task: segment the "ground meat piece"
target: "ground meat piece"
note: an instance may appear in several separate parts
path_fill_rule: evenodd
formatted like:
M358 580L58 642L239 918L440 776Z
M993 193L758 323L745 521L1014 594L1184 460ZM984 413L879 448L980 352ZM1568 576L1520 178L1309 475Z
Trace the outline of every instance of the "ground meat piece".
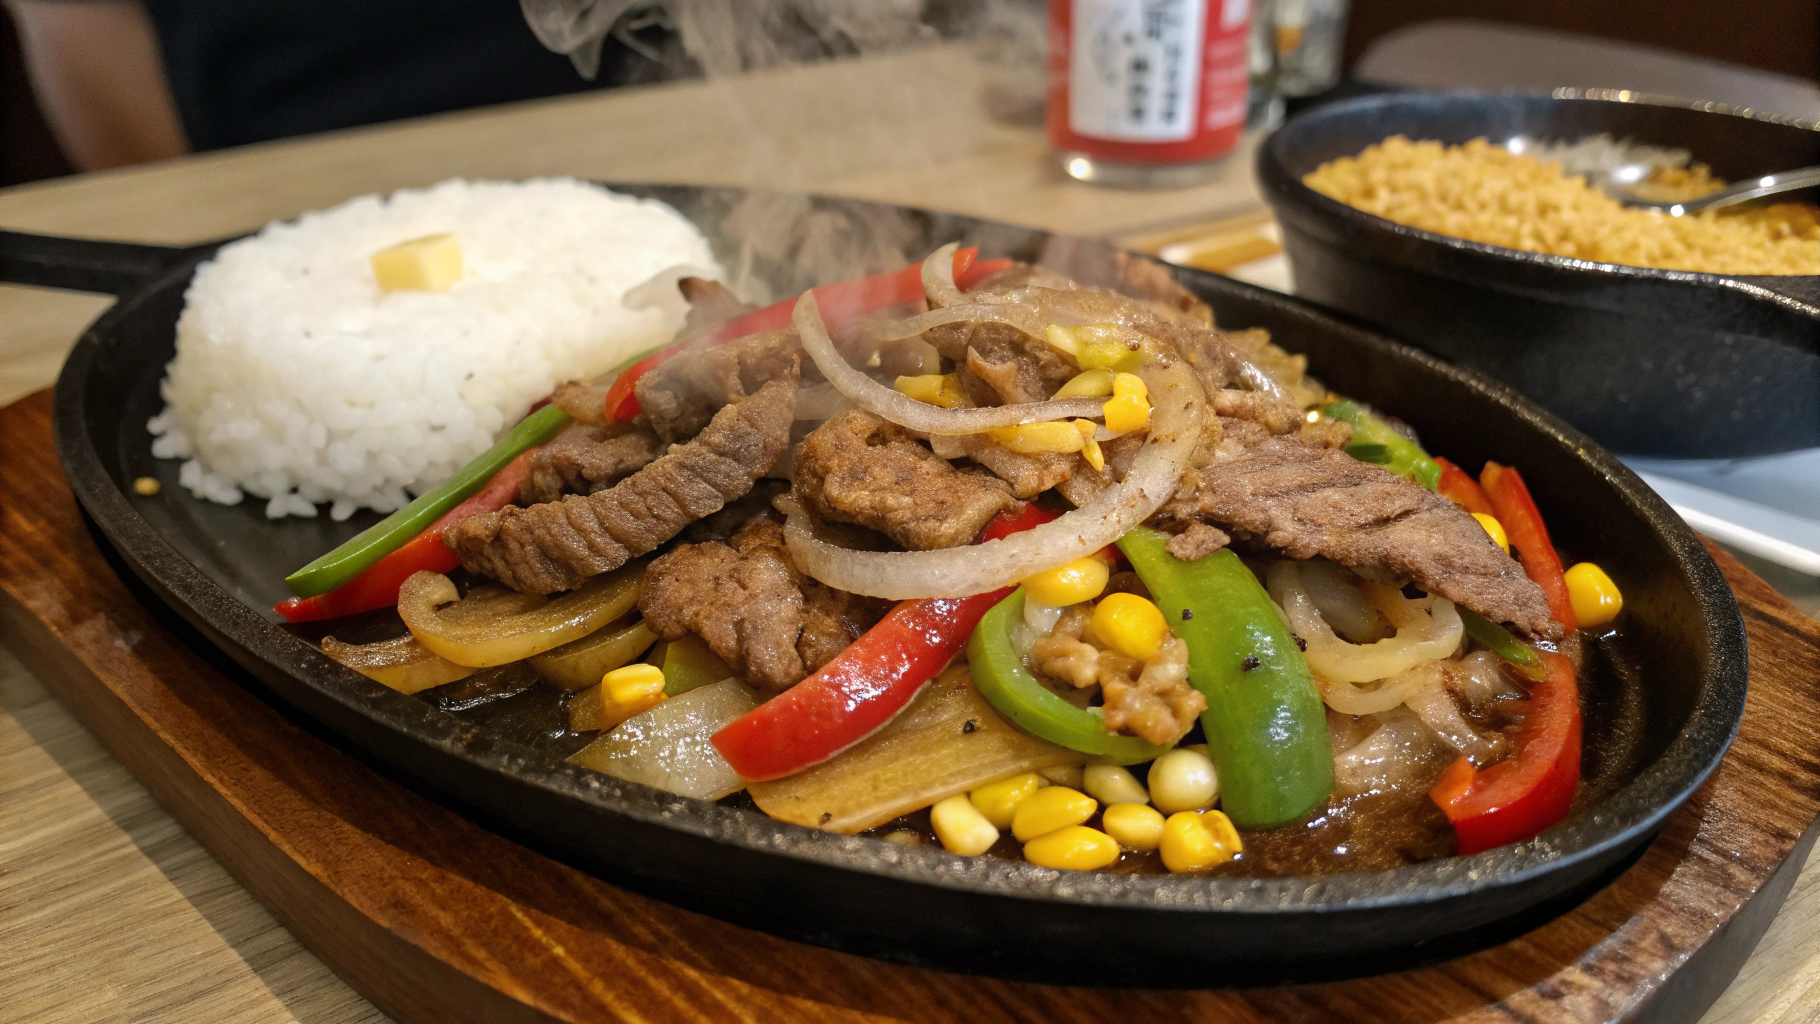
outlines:
M1181 561L1194 561L1223 549L1231 543L1230 536L1218 528L1199 522L1191 522L1183 532L1172 537L1165 546L1166 553Z
M598 425L578 423L566 428L548 443L534 450L528 458L530 474L520 488L520 501L527 504L555 501L566 493L590 494L608 487L662 455L664 445L650 430L625 424Z
M1126 674L1102 675L1103 713L1108 730L1133 734L1153 744L1165 744L1178 740L1188 732L1206 707L1205 697L1187 682L1188 647L1180 638L1168 637L1154 655L1147 659L1135 680Z
M651 368L638 382L634 390L643 415L652 430L665 441L673 443L688 439L702 430L718 410L751 394L766 383L788 373L794 379L800 351L795 334L790 329L758 333L723 345L689 351Z
M1219 462L1189 470L1161 518L1216 523L1300 560L1321 554L1368 578L1394 586L1411 579L1423 589L1532 635L1559 638L1563 629L1551 619L1542 592L1464 510L1415 483L1334 449L1307 444L1296 435L1269 436L1260 426L1228 420Z
M797 383L793 366L789 373L761 387L755 395L721 409L693 441L679 446L607 490L525 507L511 507L466 519L444 536L469 571L493 578L522 592L546 594L575 588L592 576L617 568L634 557L651 551L690 524L751 491L754 481L766 473L788 447Z
M782 526L774 518L753 519L728 541L681 545L652 562L644 578L638 604L648 626L670 641L692 632L701 637L712 651L750 683L774 691L791 686L825 664L883 616L889 603L835 591L798 573L785 550Z
M793 492L804 507L822 519L861 525L880 531L913 551L968 544L996 514L1016 504L1005 484L982 472L958 470L933 454L904 429L862 410L851 410L828 421L805 438L796 455Z
M1085 631L1093 606L1083 603L1066 609L1050 634L1038 639L1031 650L1032 664L1042 673L1081 690L1099 686L1108 730L1136 735L1151 743L1164 744L1178 740L1191 729L1196 719L1206 707L1204 697L1187 682L1187 645L1170 635L1155 655L1141 662L1122 653L1099 646Z
M1031 662L1042 673L1082 689L1098 685L1101 655L1106 652L1082 639L1086 625L1091 617L1092 605L1083 603L1065 609L1050 633L1038 639L1032 647Z

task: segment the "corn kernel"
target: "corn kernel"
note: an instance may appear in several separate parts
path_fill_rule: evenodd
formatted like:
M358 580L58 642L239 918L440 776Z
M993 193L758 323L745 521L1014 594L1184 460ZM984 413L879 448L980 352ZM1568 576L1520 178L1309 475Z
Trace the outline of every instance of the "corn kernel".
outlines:
M1082 436L1082 456L1095 471L1103 471L1105 467L1105 458L1096 437L1098 429L1097 425L1086 419L1078 419L1072 422Z
M1112 382L1112 393L1114 397L1123 398L1134 398L1138 400L1147 402L1148 398L1147 385L1141 377L1133 373L1121 372L1115 375Z
M1157 809L1167 814L1201 809L1211 806L1218 794L1218 778L1213 763L1203 752L1187 749L1176 749L1165 753L1152 762L1147 778L1150 799Z
M1113 371L1106 369L1092 369L1080 373L1067 382L1055 393L1054 398L1059 399L1081 397L1088 398L1107 397L1113 395Z
M1149 798L1147 791L1126 768L1107 764L1089 764L1083 771L1083 784L1085 791L1110 809L1111 805L1123 803L1147 803Z
M1165 822L1159 842L1160 853L1165 867L1174 873L1195 873L1208 871L1231 859L1237 851L1228 849L1199 812L1183 811L1171 815Z
M1102 815L1103 829L1123 847L1139 851L1147 851L1157 849L1165 828L1165 817L1147 804L1136 802L1119 802L1106 807Z
M1045 336L1049 344L1071 355L1084 370L1108 369L1127 370L1135 369L1141 362L1144 354L1141 345L1129 338L1127 331L1114 324L1094 324L1070 328L1052 325L1047 328Z
M1080 451L1085 446L1082 434L1072 423L1058 421L1025 424L995 429L988 432L993 439L1011 451L1023 454L1030 454L1050 452L1067 453Z
M1122 434L1147 428L1150 419L1151 407L1144 400L1128 396L1122 397L1116 396L1107 400L1103 407L1103 415L1107 428L1113 432Z
M603 718L614 720L614 724L659 704L666 698L664 691L665 679L661 670L654 666L643 664L633 664L606 672L602 680Z
M1092 816L1098 807L1097 801L1078 791L1064 786L1051 786L1032 793L1019 803L1013 816L1012 829L1014 837L1023 842L1068 826L1080 824Z
M1088 871L1106 867L1116 862L1120 855L1119 845L1111 836L1089 827L1073 825L1047 833L1028 842L1024 848L1025 859L1032 864L1053 869Z
M918 401L946 408L952 408L962 404L963 398L957 374L928 374L922 375L897 377L894 386L896 390Z
M1000 832L964 794L956 794L935 804L931 810L931 825L938 839L949 852L964 856L978 856L990 849L998 840Z
M1243 842L1235 826L1223 811L1215 809L1202 812L1201 820L1220 845L1231 854L1236 855L1243 852Z
M1159 650L1168 633L1167 621L1155 604L1144 598L1130 593L1115 593L1108 596L1097 605L1089 623L1094 635L1102 644L1138 660L1147 660Z
M1011 827L1017 807L1027 798L1045 785L1046 781L1034 772L1029 772L973 789L968 798L988 821L997 828L1004 829Z
M1052 324L1047 327L1045 334L1045 340L1052 346L1072 356L1078 355L1080 344L1073 332L1066 328Z
M1024 579L1021 584L1025 589L1028 598L1045 605L1062 607L1095 600L1103 593L1109 580L1110 570L1104 560L1087 555Z
M1510 548L1507 534L1500 521L1494 517L1483 513L1472 513L1473 518L1481 525L1493 541L1508 555Z
M370 260L376 283L382 292L405 290L447 291L461 275L463 267L460 246L453 234L437 234L399 243L372 254Z
M1594 563L1582 562L1567 569L1564 575L1571 603L1579 625L1583 627L1603 626L1614 620L1622 609L1623 599L1618 587L1602 569Z

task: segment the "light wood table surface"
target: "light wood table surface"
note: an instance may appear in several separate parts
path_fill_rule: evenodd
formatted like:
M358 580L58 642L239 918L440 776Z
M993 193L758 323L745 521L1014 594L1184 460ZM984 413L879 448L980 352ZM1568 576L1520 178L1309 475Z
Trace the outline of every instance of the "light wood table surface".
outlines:
M1084 235L1127 238L1258 209L1248 145L1209 185L1166 193L1113 190L1073 183L1056 168L1036 126L997 123L982 112L988 73L964 48L940 47L889 57L847 61L710 83L686 83L575 96L275 143L0 191L0 228L176 245L227 236L359 194L427 184L452 176L516 178L558 174L610 180L773 186L920 205ZM212 860L5 650L0 648L0 1022L375 1021L383 1016L306 951ZM1707 1021L1793 1023L1820 1020L1820 860L1813 862L1740 977L1708 1015ZM74 337L110 302L107 298L0 285L0 405L50 384ZM1820 588L1813 580L1749 558L1747 563L1813 615L1820 611Z

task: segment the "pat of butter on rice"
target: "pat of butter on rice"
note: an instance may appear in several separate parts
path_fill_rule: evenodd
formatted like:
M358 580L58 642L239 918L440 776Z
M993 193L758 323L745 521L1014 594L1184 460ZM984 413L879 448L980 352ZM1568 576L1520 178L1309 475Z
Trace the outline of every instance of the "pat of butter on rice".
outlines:
M248 493L265 499L267 517L314 516L326 502L334 519L345 519L361 506L389 513L468 463L562 381L599 376L639 351L668 342L682 324L681 303L652 301L636 286L680 265L703 277L721 277L705 237L667 204L625 196L574 179L540 179L519 183L451 180L426 189L363 197L266 228L226 247L196 270L177 326L176 353L160 389L167 407L148 423L159 458L185 458L179 481L196 496L235 505ZM380 291L369 256L405 240L452 232L462 245L463 273L447 292Z

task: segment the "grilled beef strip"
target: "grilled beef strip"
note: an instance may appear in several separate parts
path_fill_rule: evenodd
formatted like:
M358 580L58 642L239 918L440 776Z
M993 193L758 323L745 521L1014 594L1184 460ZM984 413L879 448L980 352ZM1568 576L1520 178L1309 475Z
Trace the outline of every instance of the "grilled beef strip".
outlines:
M748 682L775 692L787 688L821 667L883 617L891 603L834 590L798 572L786 551L782 526L775 519L761 516L749 522L727 541L680 545L651 563L642 584L638 607L647 625L665 639L674 640L693 632Z
M756 480L770 470L788 446L796 395L797 375L793 361L788 370L747 397L721 409L693 441L672 447L666 454L606 490L526 507L510 507L464 520L444 537L470 571L493 578L522 592L546 594L575 588L594 575L609 571L669 540L690 523L712 513L749 492Z
M924 550L968 544L998 512L1017 505L1005 483L983 472L958 469L932 453L907 430L863 410L851 410L833 418L807 436L797 451L793 476L793 494L804 507L822 519L861 525L882 532L908 549Z
M1411 580L1427 591L1534 636L1560 638L1563 628L1552 620L1542 591L1463 509L1418 484L1297 434L1274 434L1254 422L1227 419L1217 458L1207 465L1191 468L1160 516L1180 523L1205 522L1219 525L1236 536L1252 538L1293 558L1327 557L1368 578L1393 586Z
M520 488L520 503L531 504L554 501L566 493L591 494L610 486L658 458L666 447L648 428L624 424L598 425L577 423L566 428L548 443L534 450L529 457L530 475Z
M703 430L718 410L749 395L787 371L794 376L800 350L794 331L786 329L758 333L723 345L686 352L653 367L636 383L635 392L645 421L657 436L670 443L686 440Z

